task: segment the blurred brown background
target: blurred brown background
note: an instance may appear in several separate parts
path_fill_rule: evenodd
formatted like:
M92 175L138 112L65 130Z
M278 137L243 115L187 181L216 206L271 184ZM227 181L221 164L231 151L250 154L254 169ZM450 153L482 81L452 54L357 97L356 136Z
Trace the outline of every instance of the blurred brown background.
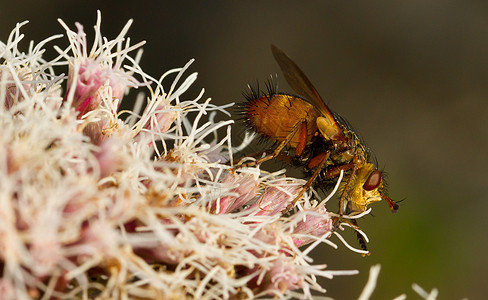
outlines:
M384 202L374 205L374 214L360 223L369 236L371 256L364 258L340 246L339 250L323 247L316 250L316 263L327 263L331 269L360 269L360 276L342 277L323 282L330 296L340 299L354 299L359 295L367 279L370 265L379 263L383 266L374 299L390 299L403 293L416 300L410 287L414 281L429 290L434 287L440 289L440 299L480 298L488 293L487 190L488 102L488 1L380 1L246 1L238 2L216 1L163 1L151 3L144 1L49 1L31 0L5 2L0 10L0 38L4 42L15 23L25 20L32 21L23 30L27 39L38 41L63 30L55 19L61 18L73 28L74 21L80 21L91 36L97 9L102 9L102 32L113 39L130 17L135 21L129 34L133 42L147 40L141 65L146 72L157 77L170 68L183 66L190 58L197 58L191 70L200 73L191 96L203 87L216 104L242 101L241 93L249 82L266 80L270 74L280 73L269 50L270 42L280 46L298 63L333 109L350 121L365 138L388 173L390 196L395 199L406 198L397 214L392 216ZM356 246L354 235L344 234L349 241ZM282 79L282 89L290 91Z

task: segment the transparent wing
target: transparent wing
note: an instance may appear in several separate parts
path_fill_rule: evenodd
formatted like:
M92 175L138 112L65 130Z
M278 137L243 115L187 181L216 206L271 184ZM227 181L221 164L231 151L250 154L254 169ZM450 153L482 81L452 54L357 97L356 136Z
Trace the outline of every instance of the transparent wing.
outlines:
M325 117L330 120L335 120L333 113L329 109L313 85L304 73L289 56L276 46L271 44L271 50L275 59L278 63L287 82L293 90L312 104ZM340 130L338 125L334 124L336 131L339 132Z
M293 62L291 58L275 45L271 45L271 50L283 73L287 82L293 90L310 102L323 114L332 116L331 112L313 85L300 68Z

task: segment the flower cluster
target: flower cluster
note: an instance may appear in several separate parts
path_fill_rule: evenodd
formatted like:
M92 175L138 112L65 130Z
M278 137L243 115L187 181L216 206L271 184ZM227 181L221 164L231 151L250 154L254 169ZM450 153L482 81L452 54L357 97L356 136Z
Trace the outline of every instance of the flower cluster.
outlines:
M76 33L60 20L70 42L68 49L55 48L60 55L49 61L43 59L44 45L61 36L54 36L37 44L32 43L25 53L18 48L23 36L19 30L25 23L18 24L6 42L0 44L0 120L2 130L0 141L0 293L4 299L178 299L187 298L218 299L272 297L291 298L298 292L311 299L311 290L324 291L315 278L357 273L354 271L331 271L324 265L313 265L308 253L321 242L333 245L328 239L332 234L332 223L323 201L312 200L307 192L295 205L293 214L282 214L299 192L304 181L286 177L283 172L270 173L255 167L234 169L230 129L233 120L216 121L216 115L227 116L226 106L217 106L203 99L203 91L194 99L185 99L184 93L196 79L196 73L185 76L191 62L181 68L170 70L157 79L143 72L139 65L140 52L129 56L144 43L133 44L125 37L130 21L113 41L101 35L99 14L93 46L89 48L82 25L77 24ZM129 90L144 89L137 97L133 111L119 110L120 103ZM168 89L161 84L166 77L174 80ZM58 72L68 69L67 76Z

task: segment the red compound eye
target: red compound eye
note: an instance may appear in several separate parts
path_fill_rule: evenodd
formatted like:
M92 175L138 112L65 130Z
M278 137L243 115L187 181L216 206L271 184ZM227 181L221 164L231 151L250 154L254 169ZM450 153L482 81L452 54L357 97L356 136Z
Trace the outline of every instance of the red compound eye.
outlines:
M370 191L377 188L380 184L382 179L381 172L378 170L376 170L371 173L366 181L363 186L364 189L368 191Z

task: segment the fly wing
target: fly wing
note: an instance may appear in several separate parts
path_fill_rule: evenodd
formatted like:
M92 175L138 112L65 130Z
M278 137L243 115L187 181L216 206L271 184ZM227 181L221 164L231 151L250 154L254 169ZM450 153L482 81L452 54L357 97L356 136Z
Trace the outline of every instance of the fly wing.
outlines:
M304 73L289 56L276 46L271 44L271 49L274 57L283 73L286 80L292 89L301 96L302 96L313 105L324 116L335 123L333 125L338 133L340 129L337 124L333 114L329 109L313 85Z

